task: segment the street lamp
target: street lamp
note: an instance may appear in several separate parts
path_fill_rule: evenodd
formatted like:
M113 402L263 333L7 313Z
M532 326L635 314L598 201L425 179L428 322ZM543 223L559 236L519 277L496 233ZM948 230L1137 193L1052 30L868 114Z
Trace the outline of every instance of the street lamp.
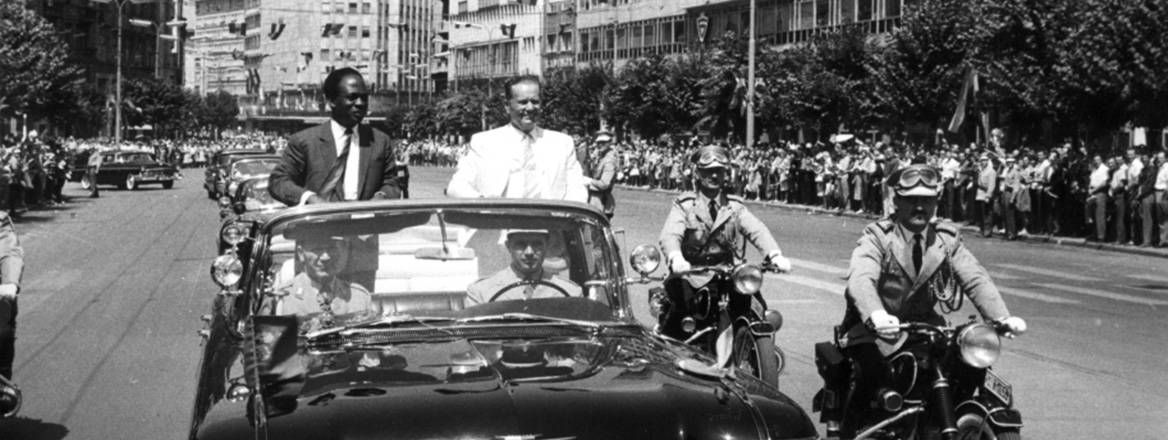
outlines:
M162 40L174 41L178 44L177 28L186 24L186 20L174 20L164 23L157 23L147 20L130 18L128 21L133 26L148 28L154 28L156 33L155 79L162 79ZM169 26L174 26L176 33L168 35L163 33L163 29Z
M753 148L755 129L754 111L755 91L756 43L756 0L750 0L749 17L748 66L748 73L746 97L746 147L749 149Z
M122 46L123 8L126 3L138 4L149 3L157 0L90 0L97 3L110 3L115 6L117 26L115 63L116 67L115 90L115 126L114 130L115 144L120 144L122 136L122 117L121 113L122 99L122 72L121 68L122 52Z

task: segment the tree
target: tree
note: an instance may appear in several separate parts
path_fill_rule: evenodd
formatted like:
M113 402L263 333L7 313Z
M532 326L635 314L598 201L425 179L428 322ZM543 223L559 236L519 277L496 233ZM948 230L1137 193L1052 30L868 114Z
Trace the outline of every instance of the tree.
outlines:
M239 107L235 97L226 91L220 90L206 95L203 100L204 104L203 124L215 128L214 135L217 139L221 131L228 128L237 121L237 117L239 113Z
M605 89L611 81L607 69L593 65L581 68L558 69L546 76L543 82L541 93L543 112L543 124L550 128L575 133L592 133L600 128L600 105Z
M134 125L149 124L153 126L155 136L161 137L178 124L180 119L183 115L183 109L187 104L184 93L180 87L171 83L154 79L138 79L125 82L123 97L124 102L123 111L127 124Z
M970 7L966 0L923 0L913 7L908 8L902 22L902 26L892 32L885 45L876 46L868 68L869 72L873 111L881 115L889 128L902 129L914 124L926 124L932 130L945 124L954 109L968 64L967 59L968 38L971 33Z
M0 115L13 116L19 113L26 113L35 118L50 114L57 109L47 108L47 104L72 101L59 93L80 86L81 70L66 61L68 57L67 48L50 23L25 6L23 2L0 2L0 79Z

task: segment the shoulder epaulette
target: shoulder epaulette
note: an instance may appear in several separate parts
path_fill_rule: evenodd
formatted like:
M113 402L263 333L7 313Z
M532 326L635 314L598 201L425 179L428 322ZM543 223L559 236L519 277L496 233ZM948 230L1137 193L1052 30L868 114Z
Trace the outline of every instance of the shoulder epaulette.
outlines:
M674 202L678 204L682 204L683 202L690 201L696 199L697 195L691 192L686 192L681 194L675 198Z
M744 203L745 199L742 197L738 195L728 195L726 196L728 200L733 201L740 203Z

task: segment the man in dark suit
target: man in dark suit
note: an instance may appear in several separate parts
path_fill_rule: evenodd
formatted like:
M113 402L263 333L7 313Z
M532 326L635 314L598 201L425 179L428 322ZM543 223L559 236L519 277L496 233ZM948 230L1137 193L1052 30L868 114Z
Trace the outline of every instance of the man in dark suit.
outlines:
M270 175L269 191L274 198L290 206L317 203L373 199L377 198L392 199L402 198L395 170L395 156L388 136L383 132L360 124L368 109L368 89L359 72L351 68L342 68L329 73L322 86L322 90L331 107L331 119L327 123L298 132L290 137L281 162Z

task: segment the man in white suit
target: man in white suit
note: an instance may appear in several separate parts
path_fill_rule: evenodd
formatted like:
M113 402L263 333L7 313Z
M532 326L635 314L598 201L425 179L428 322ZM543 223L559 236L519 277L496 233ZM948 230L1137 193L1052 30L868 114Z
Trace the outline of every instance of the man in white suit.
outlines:
M526 198L568 200L584 203L588 201L587 182L577 158L572 138L566 134L538 127L537 122L540 112L540 82L536 76L519 76L507 83L507 109L511 122L504 126L475 134L472 138L467 153L460 159L457 169L446 190L447 195L460 198L491 197Z

